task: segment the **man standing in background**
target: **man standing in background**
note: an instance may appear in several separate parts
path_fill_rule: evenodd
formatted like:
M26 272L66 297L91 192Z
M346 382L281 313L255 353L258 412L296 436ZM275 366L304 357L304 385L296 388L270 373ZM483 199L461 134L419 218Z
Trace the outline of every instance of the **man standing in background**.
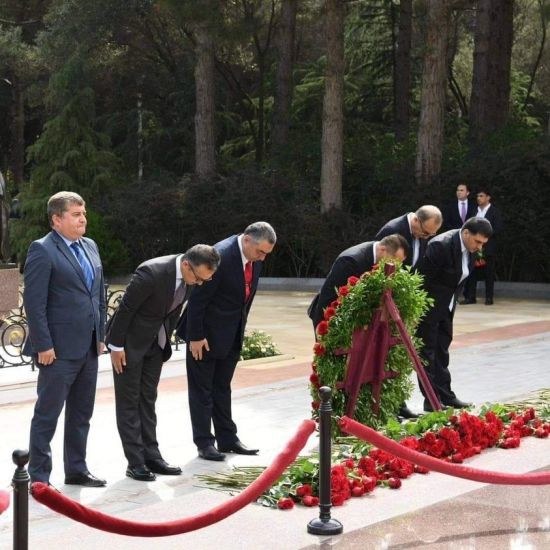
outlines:
M107 483L89 473L86 461L86 448L91 416L94 408L99 355L104 350L105 296L102 266L96 242L84 236L87 224L85 202L77 193L62 191L50 197L47 206L47 212L52 231L29 246L24 271L24 302L29 331L22 353L33 357L38 367L37 399L31 424L29 472L32 481L49 482L52 465L50 444L55 432L59 415L65 405L64 456L65 483L90 487L102 487Z
M456 186L456 200L450 201L445 207L443 211L443 231L447 231L451 229L457 229L462 227L466 220L476 215L477 208L475 202L469 199L470 191L469 184L462 182Z
M194 289L176 333L187 342L187 361L188 392L194 442L198 449L199 457L208 460L220 461L225 459L224 451L240 454L256 454L259 450L246 447L238 438L236 425L232 419L231 400L231 383L235 368L240 356L247 319L257 287L263 260L272 252L276 242L276 233L268 222L257 222L248 226L242 234L230 237L214 245L221 257L220 267L208 283ZM213 423L214 434L210 431Z
M493 233L491 237L484 246L480 254L478 261L467 280L465 286L464 294L465 298L462 304L475 304L477 300L477 282L480 277L482 269L485 271L485 305L493 305L494 301L494 290L495 270L497 246L497 237L502 230L502 218L500 212L491 202L491 194L488 188L484 186L480 186L476 196L478 207L475 215L486 219L490 222L493 229Z

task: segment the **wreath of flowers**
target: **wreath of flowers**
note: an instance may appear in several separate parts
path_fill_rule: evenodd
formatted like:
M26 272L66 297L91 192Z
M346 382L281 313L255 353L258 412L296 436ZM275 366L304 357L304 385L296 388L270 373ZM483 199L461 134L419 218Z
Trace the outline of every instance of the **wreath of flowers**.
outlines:
M313 399L312 403L313 417L317 416L319 405L318 389L322 386L329 386L332 390L332 407L335 415L342 416L345 412L346 394L339 388L338 383L344 382L347 357L341 350L350 350L354 330L369 325L376 310L380 305L382 295L386 289L391 289L394 301L409 334L413 334L421 318L431 306L433 302L422 288L422 276L411 272L409 268L401 268L400 262L383 260L369 271L359 277L350 277L346 285L340 287L337 291L337 298L324 310L324 319L316 326L317 340L314 346L314 357L309 387ZM413 368L403 345L397 345L390 348L384 369L396 372L398 376L383 380L379 405L379 412L376 416L372 409L373 402L370 383L363 385L359 393L355 413L355 420L375 428L385 424L389 418L394 417L399 407L411 394L413 385L409 375ZM396 271L388 277L384 271L385 263L395 263ZM422 341L412 337L415 346L418 350ZM392 336L397 336L397 331L392 326Z

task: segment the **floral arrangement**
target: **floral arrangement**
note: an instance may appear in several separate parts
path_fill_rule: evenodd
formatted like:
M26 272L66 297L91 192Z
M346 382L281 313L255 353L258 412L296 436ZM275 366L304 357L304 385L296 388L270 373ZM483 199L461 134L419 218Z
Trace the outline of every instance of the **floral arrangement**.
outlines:
M486 266L486 260L484 254L482 250L476 252L474 259L474 267L478 268L482 268Z
M520 446L521 438L528 436L547 438L550 434L550 407L546 406L537 412L532 406L517 410L508 405L494 405L482 409L478 416L466 411L455 412L452 408L427 414L415 421L401 424L392 419L383 430L387 436L397 440L404 446L448 462L460 463L488 448L495 447L512 449ZM425 474L429 473L427 469L398 458L367 443L352 437L338 438L333 448L331 475L331 502L333 506L339 506L352 497L359 497L372 492L378 487L397 489L401 487L402 481L414 473ZM318 505L318 455L299 457L282 476L259 500L261 504L285 510L300 504L308 507ZM260 467L239 467L230 473L213 476L198 476L208 483L224 489L237 490L243 489L264 470Z
M346 395L338 386L345 378L346 355L341 352L350 348L354 331L369 324L381 301L385 289L391 289L393 298L409 334L413 334L421 318L432 304L432 300L422 288L422 277L418 274L411 273L409 269L401 269L399 262L391 262L396 264L396 271L388 277L384 272L385 260L382 261L360 277L349 277L347 284L338 289L338 297L325 309L324 318L318 325L316 330L318 339L314 347L314 357L310 379L310 391L313 399L312 404L314 418L319 407L318 392L320 386L329 386L332 390L332 409L338 417L345 413ZM378 416L372 410L373 402L370 385L364 384L360 391L355 412L355 419L364 424L374 427L384 425L388 419L394 417L399 407L412 392L412 384L409 375L413 369L404 346L398 345L390 348L385 369L399 374L395 377L383 380ZM416 348L420 348L420 341L413 338Z
M279 351L273 342L271 336L260 330L254 330L249 334L245 334L241 352L241 360L245 360L280 355Z

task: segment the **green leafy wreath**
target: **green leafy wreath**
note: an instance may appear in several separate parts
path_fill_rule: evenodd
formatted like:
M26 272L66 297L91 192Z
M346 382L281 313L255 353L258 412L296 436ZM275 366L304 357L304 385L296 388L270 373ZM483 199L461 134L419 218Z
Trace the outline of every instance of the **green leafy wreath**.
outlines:
M382 294L387 289L391 289L394 301L409 334L413 335L420 320L434 302L422 288L422 276L411 272L409 267L403 268L394 259L390 263L395 263L396 269L392 275L386 276L384 272L384 266L387 261L382 261L360 277L350 277L347 284L337 289L338 297L325 309L324 318L317 327L317 341L314 347L313 371L310 377L310 390L313 400L312 404L313 416L317 416L319 404L318 389L322 386L329 386L332 390L332 407L336 416L344 415L347 395L337 387L338 382L344 382L347 355L341 355L341 350L347 350L351 348L353 332L358 328L369 325L376 310L380 305ZM355 414L355 419L364 424L377 428L385 424L390 418L394 417L400 406L411 394L413 387L411 379L412 365L403 345L391 346L384 369L400 373L397 377L385 379L382 384L378 417L373 413L372 406L373 402L370 383L363 385L359 392ZM413 342L418 350L422 341L413 337ZM392 325L392 336L398 334Z

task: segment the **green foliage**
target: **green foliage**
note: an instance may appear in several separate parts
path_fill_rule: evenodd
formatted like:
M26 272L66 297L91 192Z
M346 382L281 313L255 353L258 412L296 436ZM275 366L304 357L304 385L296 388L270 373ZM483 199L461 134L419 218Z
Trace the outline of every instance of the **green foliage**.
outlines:
M241 360L244 360L275 356L281 354L273 342L271 336L260 330L255 330L248 334L245 334L241 351Z

